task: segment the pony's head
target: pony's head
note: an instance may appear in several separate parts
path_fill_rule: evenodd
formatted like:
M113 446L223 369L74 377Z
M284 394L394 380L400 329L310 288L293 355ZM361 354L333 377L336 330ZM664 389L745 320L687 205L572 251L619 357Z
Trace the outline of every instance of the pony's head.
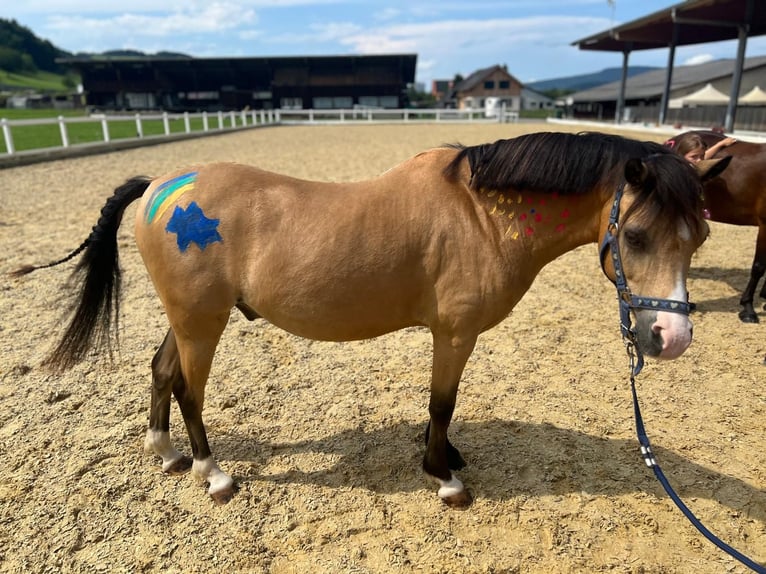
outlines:
M621 320L630 328L630 310L635 318L635 325L630 331L640 351L650 356L672 359L682 354L691 343L693 323L689 320L686 282L692 256L706 238L709 230L703 215L702 182L719 174L728 165L730 158L703 161L693 165L669 151L652 153L642 158L632 158L625 162L623 171L624 185L613 201L607 202L601 217L601 233L605 240L601 255L604 272L618 287L618 294L625 311Z

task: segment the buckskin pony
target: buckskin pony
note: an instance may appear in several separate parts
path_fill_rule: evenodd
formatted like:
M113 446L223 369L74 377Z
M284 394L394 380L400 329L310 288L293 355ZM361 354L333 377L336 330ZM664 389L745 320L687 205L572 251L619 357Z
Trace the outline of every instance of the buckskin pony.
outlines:
M166 473L191 471L209 485L208 494L218 502L227 502L237 490L233 480L215 463L202 419L205 387L216 348L234 306L250 320L261 318L295 335L329 342L367 339L410 326L428 327L433 337L431 392L423 469L439 482L439 496L450 506L465 507L473 501L470 493L453 472L466 464L447 436L462 372L480 333L500 323L522 297L544 265L572 249L610 234L617 240L623 279L640 295L686 302L686 278L692 256L709 231L702 215L701 174L715 175L727 162L704 162L695 168L662 145L603 134L538 133L478 146L447 146L425 151L370 180L348 183L306 181L239 164L219 163L189 167L156 177L134 177L115 190L88 238L65 258L42 266L21 268L19 275L81 256L76 268L81 284L75 311L62 339L44 362L55 371L70 368L95 350L110 346L119 316L120 271L116 236L125 208L138 199L134 234L140 253L167 315L170 327L152 361L151 407L145 449L161 458ZM647 355L670 359L680 356L692 341L692 326L686 314L664 311L650 305L633 309L636 342ZM188 431L193 458L183 455L172 446L169 431L171 393L175 396ZM612 257L602 257L603 270L613 282L616 278ZM619 224L609 221L611 213L620 213Z
M717 178L711 179L704 184L704 200L706 212L710 220L723 223L758 227L755 251L749 280L740 298L741 309L738 316L743 323L758 323L759 319L754 308L754 297L758 284L766 272L766 176L766 145L740 140L718 151L715 158L731 156L730 166ZM705 130L688 132L698 134L708 148L727 136L720 133ZM766 299L766 283L758 294L762 299ZM673 142L685 134L679 134L666 143Z

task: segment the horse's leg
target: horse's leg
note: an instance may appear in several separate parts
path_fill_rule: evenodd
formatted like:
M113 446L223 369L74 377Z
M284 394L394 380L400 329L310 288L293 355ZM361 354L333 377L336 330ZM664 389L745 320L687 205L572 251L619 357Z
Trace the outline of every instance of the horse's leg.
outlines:
M201 481L209 484L208 494L218 503L226 503L231 499L235 491L233 479L219 468L210 450L202 417L205 389L213 358L218 342L228 320L228 313L203 317L197 315L193 320L185 321L183 327L174 329L179 356L182 376L182 384L173 385L173 392L178 402L190 440L193 455L192 474Z
M754 310L753 303L754 296L758 283L766 271L766 225L759 225L759 229L756 244L756 248L749 281L740 299L740 304L743 308L739 313L739 317L742 322L749 323L759 323L758 317ZM763 298L766 296L766 284L759 295Z
M472 501L471 494L451 472L449 443L447 437L447 432L454 410L459 382L465 365L475 345L476 336L465 338L434 335L434 344L431 389L431 394L429 406L430 420L426 451L423 463L425 472L437 479L440 484L439 495L448 506L464 508L470 505ZM452 466L456 466L455 454L461 463L462 458L457 450L452 447Z
M465 467L466 463L458 450L450 442L447 438L447 459L449 470L459 470ZM425 433L425 444L428 445L430 434L431 423L429 419Z
M182 387L184 383L181 371L178 351L173 330L170 329L152 361L152 387L149 426L144 444L145 451L161 457L163 471L170 474L178 474L188 471L192 465L192 459L183 455L172 446L169 433L170 405L170 399L172 390L177 387Z

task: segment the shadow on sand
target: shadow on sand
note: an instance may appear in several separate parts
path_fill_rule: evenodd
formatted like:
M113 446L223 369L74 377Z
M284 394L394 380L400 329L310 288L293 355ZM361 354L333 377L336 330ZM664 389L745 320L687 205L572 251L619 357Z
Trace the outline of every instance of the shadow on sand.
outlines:
M616 496L643 491L663 499L666 493L641 458L637 440L603 438L546 424L492 420L481 422L454 422L451 428L451 439L469 465L458 474L477 498L504 500L521 495L538 496L585 492L592 495ZM420 469L424 448L424 427L405 422L370 430L358 428L318 439L287 443L259 442L248 436L229 434L215 437L213 449L222 460L248 461L255 466L255 472L246 477L233 477L241 484L253 479L290 484L313 484L332 488L350 486L384 493L417 491L430 486ZM655 455L671 484L683 499L704 498L716 501L761 522L766 522L766 493L722 471L704 467L653 443ZM274 457L297 457L316 454L328 456L325 468L309 471L295 470L295 463L288 463L292 470L275 473L263 472Z

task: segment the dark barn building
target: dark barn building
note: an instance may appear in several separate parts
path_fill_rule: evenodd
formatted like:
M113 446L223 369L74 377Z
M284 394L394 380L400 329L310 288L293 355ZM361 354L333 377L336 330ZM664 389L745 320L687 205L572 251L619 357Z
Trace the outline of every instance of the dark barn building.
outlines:
M319 109L365 107L399 108L407 106L406 93L408 86L414 83L417 54L371 55L240 58L126 57L86 58L67 58L59 61L77 70L81 76L88 106L102 110L135 110L206 111L256 109Z

